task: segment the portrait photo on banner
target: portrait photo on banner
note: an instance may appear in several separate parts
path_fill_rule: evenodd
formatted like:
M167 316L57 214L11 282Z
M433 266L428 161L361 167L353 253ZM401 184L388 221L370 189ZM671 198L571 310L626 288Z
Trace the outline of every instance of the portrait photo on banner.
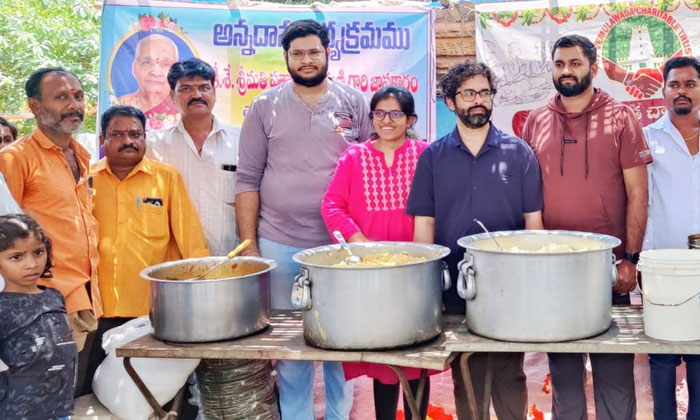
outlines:
M137 24L132 26L130 31L116 43L112 51L107 69L107 79L111 105L121 104L133 106L142 110L147 118L147 130L158 130L170 127L179 121L179 112L170 95L170 87L167 81L167 75L170 68L175 62L189 59L198 56L196 49L175 23L166 18L147 16L140 16Z

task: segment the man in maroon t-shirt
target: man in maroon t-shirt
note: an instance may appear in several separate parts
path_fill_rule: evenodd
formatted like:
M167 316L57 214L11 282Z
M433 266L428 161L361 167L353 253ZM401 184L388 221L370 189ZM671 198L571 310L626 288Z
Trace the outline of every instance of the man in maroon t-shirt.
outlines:
M598 70L595 45L587 38L577 35L568 35L557 40L552 49L554 86L559 93L544 106L530 113L524 128L523 138L533 149L540 164L543 182L544 207L543 216L545 228L585 231L611 235L620 238L623 243L613 251L620 262L617 267L619 279L613 288L613 304L629 303L629 292L636 288L635 268L641 248L646 224L648 195L646 164L652 160L639 122L630 108L616 101L602 90L594 88L591 83ZM596 416L597 420L634 420L636 411L633 371L634 356L625 354L590 354L594 378ZM587 418L584 358L582 354L549 353L549 364L552 377L553 399L552 420L583 420Z

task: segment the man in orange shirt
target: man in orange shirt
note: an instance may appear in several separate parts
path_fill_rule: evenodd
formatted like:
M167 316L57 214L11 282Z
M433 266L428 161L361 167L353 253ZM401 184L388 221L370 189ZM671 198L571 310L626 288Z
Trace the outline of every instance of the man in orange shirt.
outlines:
M98 318L103 314L97 280L97 223L91 213L90 183L88 176L90 154L71 136L82 126L85 109L83 85L75 75L63 68L42 68L32 73L25 85L29 106L36 119L37 127L31 134L0 151L0 170L4 175L11 193L24 212L36 219L53 242L53 278L40 280L39 284L58 289L65 297L66 309L75 340L80 351L76 395L81 395L87 360L93 340Z
M149 283L138 276L142 269L177 257L191 258L209 255L203 231L181 176L173 166L143 157L146 150L145 135L146 118L143 112L132 106L117 105L108 109L101 117L100 144L104 147L105 157L91 167L93 182L93 214L99 223L99 260L98 275L104 315L100 322L95 340L99 344L105 331L121 325L129 320L149 313ZM94 345L87 372L89 380L106 355L101 346Z

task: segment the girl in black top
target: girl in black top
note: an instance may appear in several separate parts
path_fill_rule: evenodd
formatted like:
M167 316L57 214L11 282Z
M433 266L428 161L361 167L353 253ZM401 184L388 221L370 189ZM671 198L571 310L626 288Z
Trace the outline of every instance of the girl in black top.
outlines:
M38 419L67 419L73 409L73 393L76 371L77 351L66 316L64 298L57 290L37 285L39 278L51 277L51 244L36 221L29 216L16 214L0 216L0 275L4 278L5 286L0 296L0 384L0 411L3 419Z

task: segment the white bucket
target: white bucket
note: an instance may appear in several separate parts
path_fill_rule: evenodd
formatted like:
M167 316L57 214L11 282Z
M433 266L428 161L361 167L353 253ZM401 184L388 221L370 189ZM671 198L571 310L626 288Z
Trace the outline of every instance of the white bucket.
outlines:
M683 341L700 340L700 252L696 250L678 249L645 250L641 254L637 268L642 274L642 289L644 296L644 314L645 334L652 338L673 341Z

